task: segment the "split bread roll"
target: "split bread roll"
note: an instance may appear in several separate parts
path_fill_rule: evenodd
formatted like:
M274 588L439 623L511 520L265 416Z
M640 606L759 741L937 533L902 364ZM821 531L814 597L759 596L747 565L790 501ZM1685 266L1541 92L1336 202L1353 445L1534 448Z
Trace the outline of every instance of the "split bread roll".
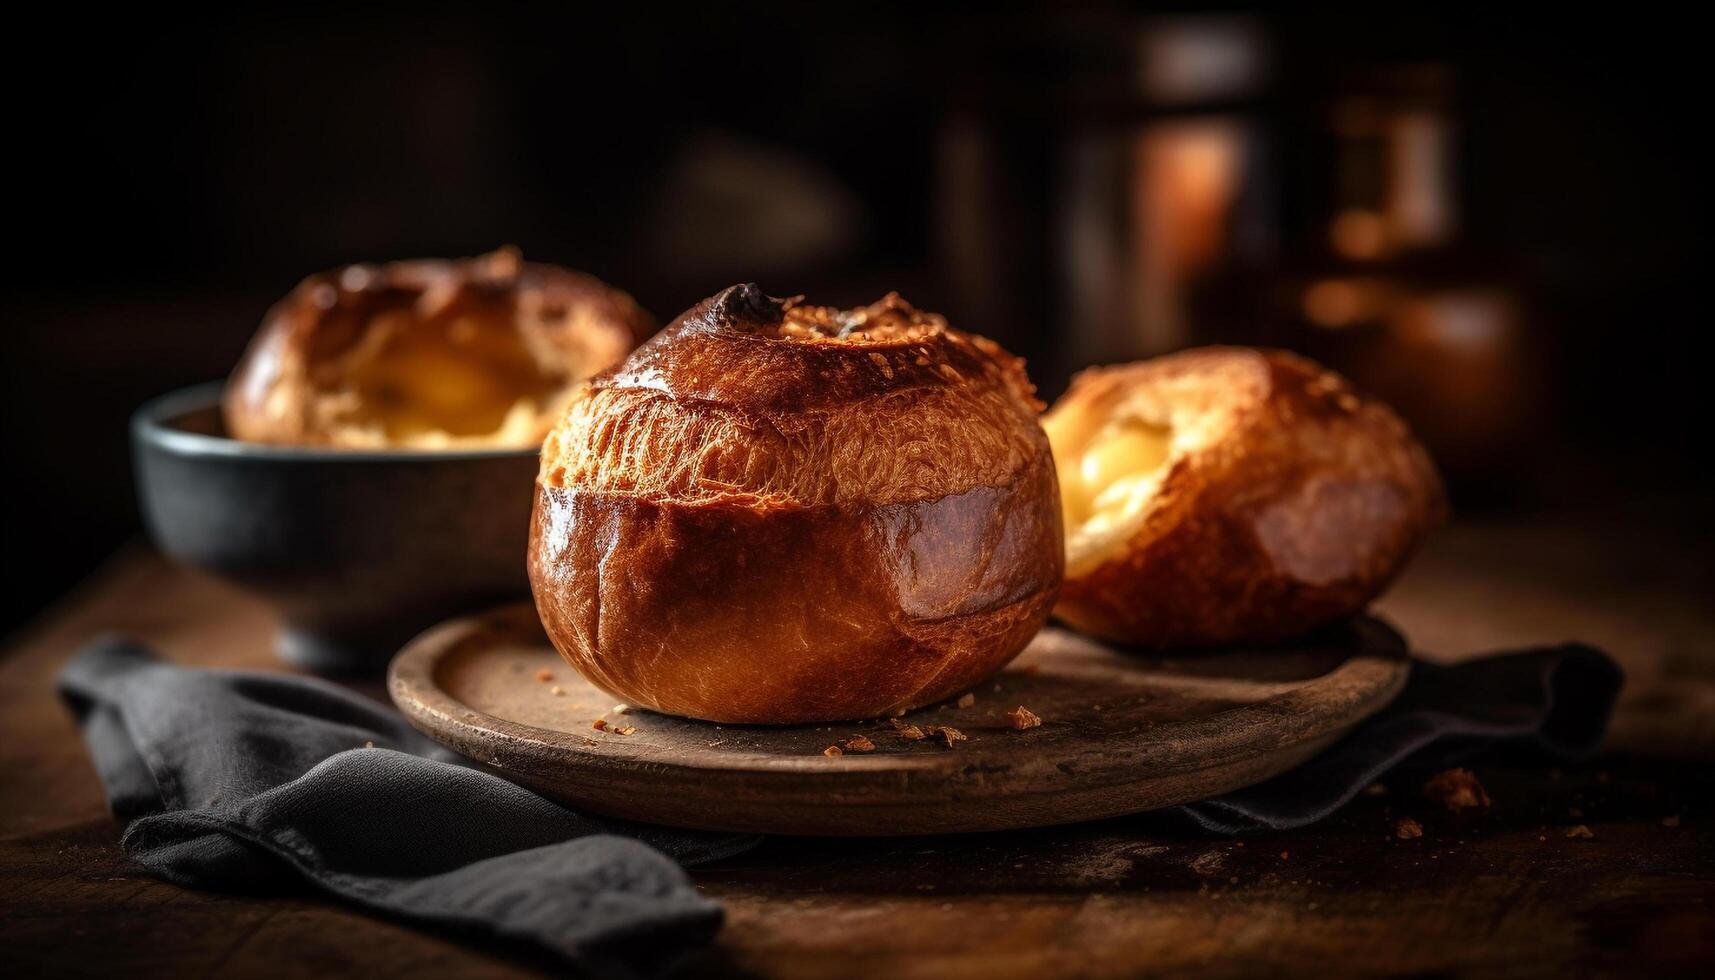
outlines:
M653 329L649 316L626 294L587 275L551 265L523 262L515 249L505 249L478 258L349 266L310 277L272 308L228 385L222 405L229 434L246 441L351 448L525 448L538 445L581 381L619 361Z
M1401 420L1383 404L1356 394L1344 379L1306 359L1282 352L1208 347L1148 361L1083 372L1043 419L1058 462L1067 544L1066 579L1055 615L1093 636L1154 649L1284 639L1359 612L1392 581L1426 531L1443 517L1446 503L1432 461Z
M844 311L773 298L740 284L694 307L577 397L544 444L531 535L529 571L541 620L562 656L592 682L634 705L717 722L784 724L877 717L938 701L981 681L1021 651L1047 618L1060 582L1063 557L1059 502L1051 453L1022 363L985 338L962 333L892 295L868 307Z

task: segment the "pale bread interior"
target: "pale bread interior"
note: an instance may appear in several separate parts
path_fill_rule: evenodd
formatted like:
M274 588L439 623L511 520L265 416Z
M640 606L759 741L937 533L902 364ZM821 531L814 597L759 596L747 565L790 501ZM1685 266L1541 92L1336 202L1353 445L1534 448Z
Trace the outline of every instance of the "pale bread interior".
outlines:
M1109 376L1080 391L1075 389L1055 405L1042 419L1053 450L1060 486L1069 578L1081 575L1124 553L1157 504L1159 491L1174 467L1219 439L1229 426L1228 412L1206 410L1202 399L1183 397L1186 379L1167 377L1141 384Z
M1053 449L1059 481L1069 575L1095 567L1126 544L1141 525L1152 498L1165 474L1173 451L1173 428L1129 414L1104 419L1092 418L1086 413L1051 413L1043 422Z
M511 325L461 316L438 322L420 322L401 310L374 318L355 347L310 368L316 381L311 408L317 427L340 445L425 448L470 447L525 447L539 443L546 425L570 395L575 381L566 370L548 367L546 358L529 349L523 332Z

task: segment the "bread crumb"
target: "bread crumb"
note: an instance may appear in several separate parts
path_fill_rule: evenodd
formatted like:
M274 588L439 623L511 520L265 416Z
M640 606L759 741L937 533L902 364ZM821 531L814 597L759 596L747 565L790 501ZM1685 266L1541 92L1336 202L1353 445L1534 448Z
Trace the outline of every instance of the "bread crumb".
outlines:
M610 713L617 714L625 714L630 710L630 706L625 703L617 703L610 709Z
M373 749L375 746L373 740L367 740L364 744L364 748L369 749Z
M1399 839L1414 839L1423 837L1423 830L1420 823L1414 819L1407 817L1398 820L1395 825L1395 836Z
M972 706L975 701L974 694L968 692L959 697L956 703L957 707L962 708L966 708Z
M1592 839L1595 835L1586 825L1580 824L1569 828L1565 831L1565 837L1573 839Z
M1425 798L1451 812L1457 813L1469 810L1487 810L1493 802L1481 784L1469 769L1455 768L1437 773L1424 784L1423 793Z
M555 684L550 690L551 694L555 696L564 696L565 692L563 688Z
M947 726L930 726L928 730L929 734L938 735L943 739L947 748L952 748L956 742L968 740L966 735L957 729Z
M828 745L823 751L823 755L829 757L838 757L843 756L844 752L838 745Z
M538 681L544 683L548 683L552 681L554 677L552 671L546 668L543 668L538 670L535 676Z
M592 722L592 728L599 731L604 731L608 730L609 724L605 718L599 717Z
M625 726L612 729L614 731L618 734L624 736L628 736L634 734L637 729L633 726Z
M1019 730L1025 730L1040 726L1042 722L1041 718L1024 706L1021 705L1010 711L1006 712L1006 716L1012 728Z
M1675 828L1680 826L1681 820L1678 815L1671 815L1662 819L1661 825L1670 828Z
M890 722L895 732L904 738L914 741L922 740L927 737L923 729L916 725L902 722L897 718L892 718Z
M857 752L870 752L874 751L876 747L873 741L862 735L856 735L848 739L843 743L846 750Z

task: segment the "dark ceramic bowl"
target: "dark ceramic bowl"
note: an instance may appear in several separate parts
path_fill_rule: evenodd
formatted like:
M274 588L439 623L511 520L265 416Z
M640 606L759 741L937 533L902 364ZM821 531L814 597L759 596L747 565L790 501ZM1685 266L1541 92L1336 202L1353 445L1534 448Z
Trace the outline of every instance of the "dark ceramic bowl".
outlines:
M272 602L283 619L278 652L293 664L328 673L379 672L403 643L425 628L453 615L529 595L524 559L538 452L531 450L426 451L354 451L245 443L225 436L219 409L220 383L170 393L143 406L132 419L132 442L141 510L153 539L170 557L232 582Z

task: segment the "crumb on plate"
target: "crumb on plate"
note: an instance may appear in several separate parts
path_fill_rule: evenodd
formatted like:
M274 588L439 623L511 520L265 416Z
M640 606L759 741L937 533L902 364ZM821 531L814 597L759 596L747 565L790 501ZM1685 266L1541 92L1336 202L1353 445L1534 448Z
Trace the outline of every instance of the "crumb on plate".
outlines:
M928 736L922 728L914 724L906 723L894 717L890 722L895 732L906 739L917 741L924 739Z
M1025 730L1040 726L1042 722L1041 718L1025 706L1021 705L1005 713L1012 728L1019 730Z
M947 726L929 726L928 734L941 736L947 748L952 748L956 742L969 740L967 736L958 729Z

